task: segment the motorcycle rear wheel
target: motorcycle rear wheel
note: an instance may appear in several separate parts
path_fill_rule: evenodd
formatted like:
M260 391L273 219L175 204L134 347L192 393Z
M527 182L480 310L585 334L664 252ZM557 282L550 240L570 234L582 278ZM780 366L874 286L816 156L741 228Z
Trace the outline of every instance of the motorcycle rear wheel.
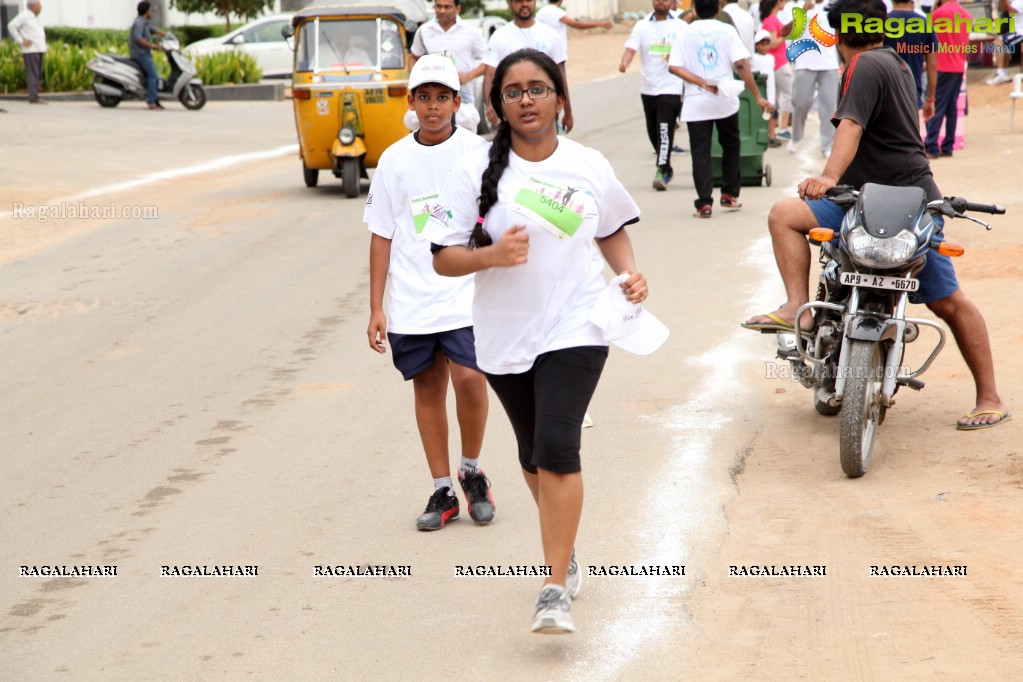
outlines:
M118 106L122 100L120 97L110 95L106 95L95 92L94 95L97 102L101 107L108 108L112 108Z
M182 87L179 96L179 100L186 109L191 110L199 110L206 104L206 94L203 87L198 84L189 84Z
M854 478L863 476L868 470L875 441L876 431L882 417L882 407L879 402L884 374L884 356L880 342L851 339L849 350L841 412L840 437L840 460L842 469L847 476Z

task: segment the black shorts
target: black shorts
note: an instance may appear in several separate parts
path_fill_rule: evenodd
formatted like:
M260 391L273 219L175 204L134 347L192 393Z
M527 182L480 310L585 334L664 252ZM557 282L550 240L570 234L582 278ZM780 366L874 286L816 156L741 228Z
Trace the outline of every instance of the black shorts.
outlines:
M553 351L539 355L532 368L525 373L501 375L486 374L487 380L504 407L515 433L521 468L535 474L539 468L562 475L581 472L580 453L582 421L598 382L608 355L607 346L586 346Z
M402 374L406 381L434 365L436 352L439 352L458 364L475 370L480 371L476 363L475 344L472 326L453 330L428 334L409 334L387 333L394 365Z

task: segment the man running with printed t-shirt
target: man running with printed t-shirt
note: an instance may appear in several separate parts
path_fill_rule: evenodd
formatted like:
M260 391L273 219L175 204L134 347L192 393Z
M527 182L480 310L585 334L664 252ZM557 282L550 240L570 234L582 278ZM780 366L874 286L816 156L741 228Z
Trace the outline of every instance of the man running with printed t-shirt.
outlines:
M636 23L626 42L619 67L619 72L626 73L635 55L640 54L642 74L641 99L646 121L647 133L657 157L657 170L652 184L654 189L664 191L674 175L670 157L674 146L675 123L681 111L684 82L668 71L668 60L672 45L683 38L690 25L669 14L674 0L653 0L653 13Z
M841 85L841 98L832 122L837 128L833 149L821 176L809 178L799 184L799 198L780 199L771 209L768 220L776 261L786 289L787 302L774 313L756 316L741 326L758 331L792 332L796 311L809 300L810 247L806 239L809 230L818 226L839 230L846 211L823 196L838 183L859 187L868 182L896 186L916 186L924 190L928 201L943 198L935 184L919 133L916 89L910 68L891 48L883 47L883 33L841 33L842 13L861 14L866 19L887 17L882 0L837 0L828 9L831 25L839 27L837 48L846 64ZM957 430L973 430L990 427L1012 419L996 388L991 346L982 314L960 289L950 259L932 250L923 269L918 274L919 290L909 296L912 303L923 303L949 325L976 383L976 407L957 421ZM806 312L800 325L807 329L812 323L810 312ZM940 229L942 216L933 216Z
M566 58L565 49L557 34L548 26L535 19L536 0L507 0L513 17L513 22L505 25L495 31L491 36L483 62L485 66L483 89L483 97L486 103L486 113L488 121L492 126L498 126L499 120L490 103L490 90L496 68L503 58L519 50L528 48L537 50L550 56L559 67L564 79ZM571 131L574 124L566 80L565 98L561 125L566 133Z

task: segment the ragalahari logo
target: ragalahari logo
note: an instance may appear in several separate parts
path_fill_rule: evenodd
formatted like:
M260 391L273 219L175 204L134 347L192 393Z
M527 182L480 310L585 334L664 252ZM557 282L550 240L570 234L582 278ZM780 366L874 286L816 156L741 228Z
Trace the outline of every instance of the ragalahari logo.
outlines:
M837 42L836 35L820 27L817 20L819 15L815 14L809 22L809 33L811 38L798 39L807 28L807 18L806 11L802 8L796 6L793 10L793 17L790 32L783 38L787 41L791 41L786 50L786 56L789 62L794 62L800 56L809 51L816 51L820 54L820 48L817 44L827 47L833 47Z

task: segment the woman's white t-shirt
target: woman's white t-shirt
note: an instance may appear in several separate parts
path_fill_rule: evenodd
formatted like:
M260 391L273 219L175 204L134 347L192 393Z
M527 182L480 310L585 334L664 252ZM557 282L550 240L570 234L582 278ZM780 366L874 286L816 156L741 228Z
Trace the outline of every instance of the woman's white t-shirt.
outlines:
M411 133L383 151L372 179L363 219L372 233L391 240L388 294L388 331L403 334L428 334L472 326L473 277L444 278L434 271L430 243L423 233L429 213L435 209L440 191L448 174L460 158L470 151L487 147L483 139L457 126L453 135L440 144L429 146L419 144Z
M495 242L513 225L524 224L530 242L527 262L519 266L490 268L477 273L473 312L477 363L483 371L497 375L528 372L538 355L554 350L582 346L607 346L602 331L589 320L590 312L605 287L603 259L593 238L610 236L623 226L638 219L640 209L616 177L610 163L598 152L566 138L558 138L558 146L551 156L540 162L528 162L510 151L509 162L498 184L498 201L489 211L483 226ZM477 219L482 174L489 162L487 150L476 150L457 163L441 193L438 210L431 216L427 230L430 241L441 246L466 246Z

